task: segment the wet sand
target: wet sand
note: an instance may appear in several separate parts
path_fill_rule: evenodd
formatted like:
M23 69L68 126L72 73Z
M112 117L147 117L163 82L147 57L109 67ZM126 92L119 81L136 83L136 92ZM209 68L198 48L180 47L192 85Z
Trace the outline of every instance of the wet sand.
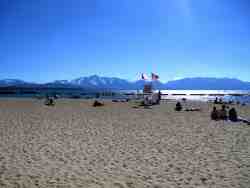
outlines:
M199 102L186 103L187 107L200 107L202 112L174 112L174 102L165 102L158 106L153 106L152 109L134 108L132 103L114 103L105 101L105 106L97 108L91 107L93 101L83 100L58 100L55 107L44 106L42 100L20 99L0 99L0 188L11 187L49 187L68 188L72 187L95 188L153 188L190 187L219 188L223 187L246 188L250 187L250 126L239 122L235 123L224 121L211 121L209 116L213 105ZM250 117L250 106L235 106L240 116Z

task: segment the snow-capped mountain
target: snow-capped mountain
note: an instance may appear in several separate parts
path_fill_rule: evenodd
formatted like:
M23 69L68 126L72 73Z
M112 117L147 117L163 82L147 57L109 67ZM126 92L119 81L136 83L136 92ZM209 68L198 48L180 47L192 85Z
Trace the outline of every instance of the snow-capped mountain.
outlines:
M114 89L127 89L131 88L133 84L130 82L126 80L118 78L112 77L101 77L96 75L92 75L94 76L84 77L78 78L73 80L70 82L71 84L83 87L97 88Z
M18 87L28 87L32 88L36 87L49 88L73 88L96 89L103 89L126 90L133 90L142 89L147 81L141 80L133 82L127 81L128 80L112 77L104 77L93 75L94 76L84 77L78 78L70 81L66 80L56 80L56 81L44 84L39 84L31 83L16 79L8 79L0 80L0 87L11 87L13 86ZM167 82L168 83L162 83L159 81L154 81L152 86L156 89L184 89L182 90L188 89L190 90L195 89L230 90L250 90L250 82L245 82L237 79L227 78L185 78L181 79Z

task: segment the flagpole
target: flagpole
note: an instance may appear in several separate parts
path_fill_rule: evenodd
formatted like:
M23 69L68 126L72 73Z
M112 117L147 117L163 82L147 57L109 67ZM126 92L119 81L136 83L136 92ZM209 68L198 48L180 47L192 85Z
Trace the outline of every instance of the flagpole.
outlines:
M153 83L154 79L153 78L153 73L151 73L151 85L152 91L154 94L153 90L154 92Z

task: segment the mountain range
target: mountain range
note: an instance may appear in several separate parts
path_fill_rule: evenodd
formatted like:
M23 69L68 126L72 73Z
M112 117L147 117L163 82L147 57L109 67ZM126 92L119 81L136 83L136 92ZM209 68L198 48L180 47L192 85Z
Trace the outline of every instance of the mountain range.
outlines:
M0 80L0 87L21 87L30 88L34 87L53 88L73 88L96 89L103 89L126 90L130 90L143 89L144 84L149 81L140 80L132 82L124 79L113 77L103 77L95 75L85 77L81 77L70 81L68 80L58 80L48 83L43 84L26 82L22 80L16 79L6 79ZM189 90L250 90L250 82L242 81L238 79L228 78L199 77L198 77L193 78L185 78L177 80L170 81L166 83L163 83L159 81L154 81L152 86L156 89L166 89Z

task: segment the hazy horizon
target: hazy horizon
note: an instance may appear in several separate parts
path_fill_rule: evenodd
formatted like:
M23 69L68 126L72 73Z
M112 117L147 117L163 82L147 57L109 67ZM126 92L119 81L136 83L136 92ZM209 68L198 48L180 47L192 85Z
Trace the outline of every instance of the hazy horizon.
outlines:
M83 1L79 0L66 1L52 0L25 0L21 1L15 0L1 0L0 5L0 41L0 66L0 79L19 79L31 82L45 83L56 80L70 80L80 77L94 75L109 77L117 77L131 81L139 79L141 73L155 73L159 75L162 82L188 77L221 77L235 78L245 81L250 81L249 66L250 33L249 14L248 10L250 3L246 0L233 1L225 0L206 0L202 1L192 0L161 0L136 2L131 0L116 1L90 0Z

